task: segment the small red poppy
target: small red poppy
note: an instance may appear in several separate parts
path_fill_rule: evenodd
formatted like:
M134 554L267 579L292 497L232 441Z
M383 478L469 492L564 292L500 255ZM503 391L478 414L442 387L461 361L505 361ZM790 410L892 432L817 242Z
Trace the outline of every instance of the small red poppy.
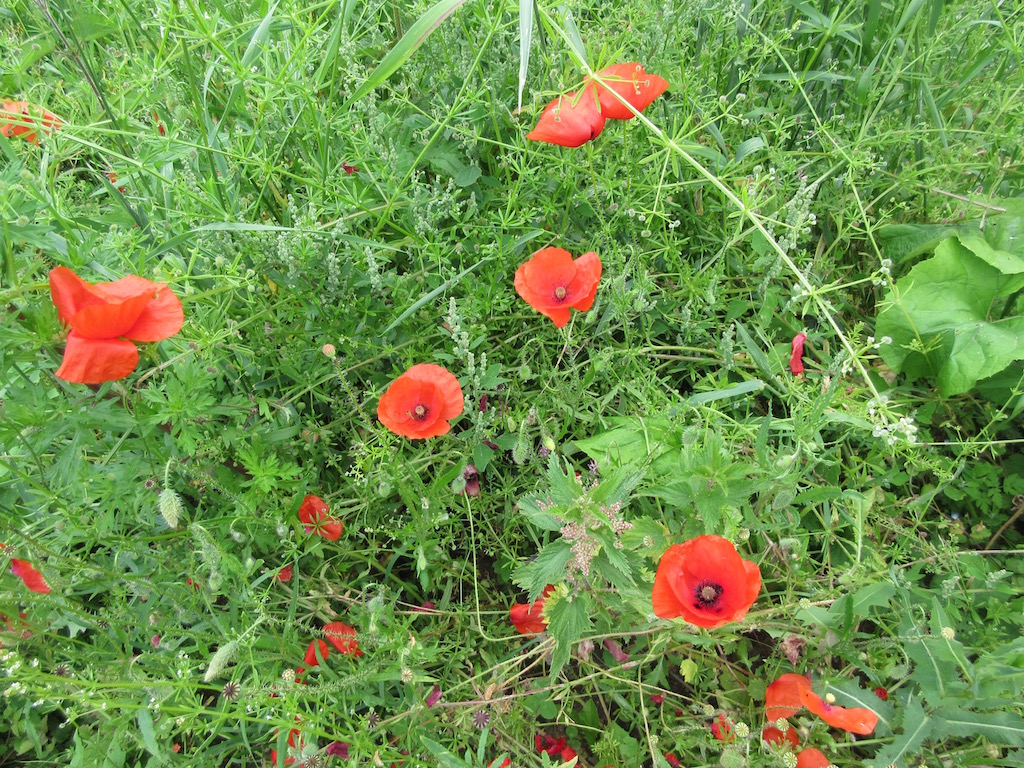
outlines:
M113 282L88 283L69 269L58 266L50 272L49 279L52 299L61 320L70 327L62 363L55 375L59 378L76 383L95 384L127 377L138 365L139 353L133 341L145 342L160 341L176 334L183 326L184 316L181 303L168 286L130 275Z
M674 768L680 768L681 763L677 757L672 753L665 753L665 760Z
M771 744L780 745L788 743L796 747L799 743L799 738L795 729L791 727L784 732L774 726L770 726L763 729L761 736L762 740Z
M293 565L289 564L279 569L275 577L276 580L280 582L289 582L293 576Z
M519 633L525 635L535 635L546 631L546 620L542 615L546 597L554 590L554 585L547 585L540 598L531 604L514 604L510 610L510 619Z
M711 629L743 618L759 594L761 586L760 570L755 563L742 559L732 543L720 536L704 535L671 547L662 556L655 578L652 593L653 610L658 617L669 619L679 617L696 626Z
M562 248L548 247L537 251L531 258L517 269L514 279L514 286L518 294L534 309L551 319L558 328L564 327L570 319L570 309L589 311L594 302L602 271L602 263L595 252L589 252L574 260L569 252Z
M558 755L562 750L566 749L566 737L555 738L547 734L535 734L535 748L538 753L546 753L550 756Z
M814 748L808 748L801 751L797 756L796 768L828 768L832 765L830 761L821 751Z
M444 435L450 430L450 421L460 415L464 408L464 396L457 378L443 367L435 364L419 364L413 366L394 381L380 398L376 412L382 424L393 433L413 439L422 439Z
M334 542L339 539L343 529L343 523L329 515L329 507L320 497L313 495L307 495L300 506L298 515L301 522L303 522L306 533L314 533Z
M888 694L887 690L883 687L876 687L874 690L875 695L880 699L884 701L888 699Z
M24 101L0 100L0 133L8 138L21 137L30 143L39 144L39 139L36 133L37 129L46 135L62 126L62 121L53 113Z
M351 175L359 172L359 168L355 166L350 165L343 161L342 167L346 174Z
M609 119L630 120L635 115L618 100L612 92L619 95L639 112L643 111L668 88L669 83L659 76L645 72L643 66L635 61L610 66L596 73L606 82L604 86L592 80L597 93L602 115Z
M566 147L577 147L597 137L603 130L606 120L601 111L596 93L593 88L586 88L581 92L558 96L546 106L536 126L526 137L530 140L543 142Z
M735 736L732 723L728 721L724 714L720 713L717 719L711 723L710 729L715 739L726 742L731 742L735 740Z
M804 346L807 336L803 333L797 333L792 340L792 351L789 363L791 372L795 377L804 374L804 366L802 360L804 352Z
M38 571L27 561L14 558L11 561L11 570L14 575L19 577L24 583L26 587L32 591L43 594L51 593L51 589L39 571Z
M364 655L356 639L357 634L355 629L341 622L329 622L324 627L325 639L340 653L357 658Z
M656 705L661 706L664 701L663 695L659 694L652 694L650 697L651 702Z

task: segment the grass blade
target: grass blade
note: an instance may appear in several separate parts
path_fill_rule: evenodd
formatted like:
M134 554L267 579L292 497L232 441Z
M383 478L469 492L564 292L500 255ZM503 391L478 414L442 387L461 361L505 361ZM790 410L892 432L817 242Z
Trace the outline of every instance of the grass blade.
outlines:
M517 109L522 109L522 97L525 86L532 40L534 17L534 0L519 0L520 59Z
M346 108L383 83L408 60L433 31L437 29L444 20L468 0L440 0L420 17L406 32L394 47L381 61L367 79L346 101L342 108Z

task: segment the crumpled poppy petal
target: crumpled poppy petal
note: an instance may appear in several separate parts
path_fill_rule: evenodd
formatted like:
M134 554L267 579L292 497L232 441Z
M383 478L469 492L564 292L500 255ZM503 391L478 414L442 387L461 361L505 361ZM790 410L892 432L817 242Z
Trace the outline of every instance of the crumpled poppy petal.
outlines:
M55 375L59 378L73 383L98 384L127 377L134 371L139 362L139 352L132 342L122 339L85 339L72 332L67 338L63 360Z
M603 129L606 121L599 108L595 92L588 87L581 93L571 93L555 98L545 108L536 126L526 137L530 140L548 143L566 147L577 147L597 137Z
M131 328L123 335L127 338L140 342L156 342L172 337L180 331L184 323L184 311L180 300L167 285L154 284L157 288L154 298L149 301Z
M776 745L785 745L787 742L793 746L799 745L799 737L795 729L791 727L784 732L774 726L768 726L762 730L761 736L763 741Z
M126 336L152 300L152 295L147 292L120 301L86 306L69 319L73 333L82 338L93 339L112 339Z
M43 133L48 134L52 131L61 127L62 121L52 112L24 101L0 100L0 133L10 138L22 136L26 141L36 144L40 143L35 131L40 129L29 124L41 125Z
M588 311L592 308L596 295L596 288L599 283L603 266L596 252L587 252L575 260L576 274L569 288L571 295L577 295L581 297L572 304L572 308L582 311Z
M324 640L316 639L311 641L308 647L303 660L305 664L311 667L319 666L321 659L325 660L329 657L330 650L328 645ZM319 659L316 652L319 651Z
M789 364L791 372L795 377L804 373L804 366L802 360L804 352L804 346L807 336L803 333L797 333L792 340L792 350Z
M636 62L630 62L610 66L596 73L605 81L605 85L592 81L598 97L602 115L609 119L630 120L635 115L613 95L612 90L621 96L639 112L643 111L668 88L669 83L659 76L645 72L643 66Z
M37 593L46 594L50 593L51 589L39 571L36 570L28 561L12 558L11 563L11 570L14 575L20 577L27 588Z
M57 267L49 272L49 281L52 300L63 323L70 325L71 319L80 311L87 306L103 304L106 300L94 291L89 283L83 280L70 269L63 267Z

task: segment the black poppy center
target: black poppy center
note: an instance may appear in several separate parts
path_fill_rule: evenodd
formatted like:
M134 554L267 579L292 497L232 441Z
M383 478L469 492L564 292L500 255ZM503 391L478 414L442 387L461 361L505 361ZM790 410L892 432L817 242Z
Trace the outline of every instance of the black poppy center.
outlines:
M706 580L698 584L693 590L695 601L694 607L699 609L710 610L720 610L719 605L723 591L723 587L719 584Z
M420 421L424 420L429 413L429 409L425 405L421 403L416 406L412 413L413 418Z
M559 301L564 301L567 295L567 289L563 286L558 286L554 291L555 298Z

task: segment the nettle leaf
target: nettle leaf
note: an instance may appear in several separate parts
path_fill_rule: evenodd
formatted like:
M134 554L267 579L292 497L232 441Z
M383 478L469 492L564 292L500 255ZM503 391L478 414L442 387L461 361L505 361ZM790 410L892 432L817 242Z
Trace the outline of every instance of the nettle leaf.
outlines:
M998 373L1016 360L1024 359L1024 316L1001 317L1001 303L996 300L1021 279L1004 273L978 256L954 237L937 245L934 257L918 264L903 278L897 282L877 320L876 335L892 337L892 343L881 347L882 357L889 366L913 379L926 375L937 378L941 392L947 396L968 392L979 380Z
M526 495L517 502L517 508L529 521L533 525L543 530L552 531L559 531L564 525L564 519L565 511L564 507L553 505L549 495L544 493Z
M575 445L598 463L602 469L649 462L653 474L664 474L677 468L676 457L681 446L682 427L674 424L667 419L651 418L618 417L610 419L615 428L586 439L577 441Z
M573 555L569 543L560 539L543 547L533 560L519 567L513 575L513 581L529 593L529 602L537 599L547 585L556 583L565 577L567 566Z
M559 586L553 594L547 598L545 605L545 615L547 619L549 631L556 641L556 646L552 654L551 679L554 680L568 660L573 646L580 640L585 633L592 629L591 614L595 612L589 596L586 592L570 596L564 584Z

